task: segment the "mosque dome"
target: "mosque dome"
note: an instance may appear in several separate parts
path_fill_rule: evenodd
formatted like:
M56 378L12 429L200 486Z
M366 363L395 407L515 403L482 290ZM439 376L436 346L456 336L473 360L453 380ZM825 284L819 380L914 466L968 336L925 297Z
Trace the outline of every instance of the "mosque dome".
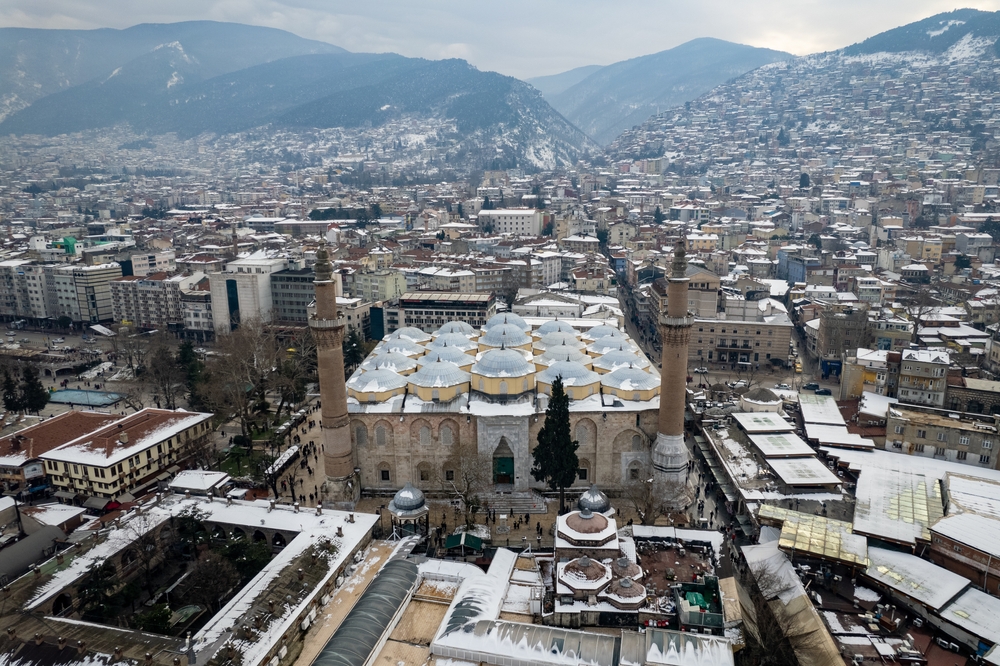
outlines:
M469 337L461 333L446 333L438 336L426 345L427 349L444 348L448 347L458 349L463 352L470 350L477 349L477 344L469 339Z
M456 346L443 346L430 349L426 355L419 358L416 364L422 366L439 361L454 363L460 367L471 366L475 360L473 356L465 353Z
M531 374L534 370L533 366L526 360L521 352L513 349L492 349L483 353L479 360L472 366L472 373L486 377L519 377Z
M558 361L536 374L536 381L551 385L557 377L561 377L564 386L585 386L599 382L601 378L597 373L586 368L583 364L576 361Z
M595 354L602 355L613 350L627 351L634 353L638 351L638 348L630 342L622 338L610 336L605 336L592 343L587 349Z
M476 335L476 329L466 322L460 321L452 321L443 325L436 331L436 335L452 334L457 333L469 337Z
M637 391L645 391L657 388L660 384L659 378L638 368L632 367L623 367L602 376L601 381L604 386L626 392Z
M386 341L379 347L380 353L396 352L408 356L422 356L427 351L424 347L405 338L394 338Z
M345 383L348 389L358 393L378 393L400 389L406 386L408 379L389 369L377 369L365 372L357 373Z
M605 337L611 337L624 338L625 336L623 332L619 329L608 325L600 325L594 327L583 333L583 337L593 340L598 340Z
M575 328L563 321L557 320L551 320L545 322L533 331L540 336L543 336L549 333L558 332L570 333L576 336L580 333Z
M397 515L418 513L425 510L425 497L423 492L408 482L394 495L389 504L389 511Z
M578 339L575 334L567 332L552 332L543 335L541 339L535 343L535 346L546 349L550 349L554 347L569 347L581 349L586 345Z
M591 359L580 350L567 345L562 345L546 349L542 354L535 358L535 362L541 365L551 365L554 363L564 361L576 361L585 365L590 363Z
M462 370L454 363L439 360L433 363L428 363L406 378L408 382L420 387L431 388L443 388L470 382L470 374Z
M415 327L403 327L388 335L386 339L405 339L417 343L425 342L431 339L430 335Z
M508 324L516 326L524 332L530 331L531 327L526 323L524 319L513 313L506 312L499 313L490 318L483 327L483 331L488 331L497 326Z
M383 353L378 353L368 357L359 367L364 371L369 371L383 368L398 373L404 373L415 369L418 366L415 360L401 353L395 352L387 352Z
M514 324L501 324L491 328L479 338L479 345L489 347L521 347L531 343L531 339L521 328Z
M607 497L603 492L599 490L596 484L592 484L589 489L582 494L577 503L580 510L586 509L593 513L603 513L609 510L611 505Z
M595 367L610 372L622 367L632 367L644 369L650 366L648 361L631 352L621 349L614 349L594 359L593 364Z

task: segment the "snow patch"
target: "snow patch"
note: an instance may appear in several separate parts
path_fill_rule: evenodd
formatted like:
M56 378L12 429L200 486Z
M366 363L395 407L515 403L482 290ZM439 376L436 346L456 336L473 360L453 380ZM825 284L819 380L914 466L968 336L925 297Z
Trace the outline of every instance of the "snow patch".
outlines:
M925 33L932 38L943 34L948 31L950 27L957 25L964 25L966 21L958 20L950 20L939 24L944 26L936 30L929 30Z
M997 41L997 36L975 37L971 33L967 33L943 54L943 58L948 61L967 60L981 57L986 51L990 47Z

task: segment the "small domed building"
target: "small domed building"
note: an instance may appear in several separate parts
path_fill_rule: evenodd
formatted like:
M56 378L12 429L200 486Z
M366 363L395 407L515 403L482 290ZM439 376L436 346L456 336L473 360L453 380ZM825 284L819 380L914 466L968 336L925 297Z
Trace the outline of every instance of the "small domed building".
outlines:
M427 536L429 529L429 510L426 504L424 493L419 489L407 482L401 490L397 491L387 507L390 515L393 531L399 536L419 534Z

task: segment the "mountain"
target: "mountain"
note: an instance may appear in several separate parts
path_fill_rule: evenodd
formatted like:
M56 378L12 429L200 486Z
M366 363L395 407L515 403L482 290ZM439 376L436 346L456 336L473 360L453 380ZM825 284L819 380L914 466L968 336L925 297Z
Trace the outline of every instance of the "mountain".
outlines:
M152 52L158 47L178 44L191 61L187 70L188 78L205 79L266 62L292 56L317 53L343 53L343 49L333 45L305 39L281 30L231 23L194 21L166 24L141 24L122 30L109 29L87 30L57 30L0 28L0 120L46 96L109 75L116 69Z
M561 92L546 94L546 99L571 122L601 144L607 144L625 130L640 123L660 111L695 99L719 84L766 64L792 58L791 54L708 38L699 38L665 51L620 62L600 68ZM571 72L556 76L568 76Z
M970 47L990 46L993 54L1000 56L1000 12L985 12L973 9L960 9L943 13L881 33L841 50L844 55L857 55L884 52L923 52L942 54L950 49L963 50Z
M589 65L575 68L558 74L531 78L524 80L540 91L546 97L558 94L575 85L603 67L599 65Z
M492 165L542 167L571 163L597 146L550 107L538 91L518 79L478 70L461 60L432 61L389 54L328 53L287 57L204 79L204 65L181 43L168 43L151 50L100 77L44 97L0 122L0 133L51 135L124 125L148 136L172 132L184 137L207 132L221 134L247 130L266 125L275 129L343 128L360 132L384 127L377 140L393 145L416 140L415 124L429 129L419 141L432 137L433 153L443 148L453 167L480 168Z

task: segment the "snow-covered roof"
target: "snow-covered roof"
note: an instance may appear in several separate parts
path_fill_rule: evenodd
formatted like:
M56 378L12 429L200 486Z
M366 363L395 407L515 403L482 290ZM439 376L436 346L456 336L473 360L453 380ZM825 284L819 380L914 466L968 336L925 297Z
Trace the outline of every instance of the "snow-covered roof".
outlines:
M832 396L817 395L805 392L799 392L799 403L804 423L808 424L812 423L834 425L844 425L845 421L840 413L835 400Z
M407 385L408 378L403 376L388 368L381 368L374 370L354 373L350 379L346 382L347 388L360 393L376 393L401 389Z
M367 371L378 369L387 369L399 373L411 370L417 367L417 361L403 354L396 352L386 352L373 354L366 358L359 368L362 370Z
M480 337L478 341L480 345L492 347L520 347L531 343L531 339L528 335L520 326L513 324L500 324L491 327Z
M660 378L642 369L635 367L620 367L609 373L601 375L601 382L604 386L624 391L646 391L660 387Z
M969 588L940 612L942 618L958 626L986 642L995 644L1000 643L1000 599L976 589Z
M510 312L499 313L490 318L483 327L483 331L488 331L494 327L505 324L515 325L523 331L526 332L530 331L531 327L522 317Z
M793 433L763 433L748 435L749 439L765 457L815 457L815 451L805 442Z
M224 472L209 471L203 470L183 470L176 475L170 482L169 487L175 491L183 493L186 490L203 492L222 485L230 479L229 475Z
M449 348L459 350L463 352L479 348L477 343L473 341L465 334L458 332L452 333L444 333L438 336L426 345L427 350Z
M861 474L856 487L856 501L853 525L856 532L898 543L911 545L915 544L917 539L930 540L929 527L943 515L943 505L939 481L935 478L893 467L866 466Z
M834 474L821 462L814 457L803 457L801 458L770 458L766 461L785 485L796 487L810 487L840 484L840 479Z
M414 373L405 378L406 381L420 387L433 388L444 388L470 382L470 374L462 370L454 363L438 360L438 361L424 365Z
M483 353L479 360L472 366L472 373L486 377L519 377L527 375L533 372L533 366L527 361L522 353L512 349L492 349Z
M744 431L748 433L771 433L790 432L794 430L794 426L773 412L748 412L744 413L732 413L733 417Z
M938 534L994 557L1000 556L1000 520L987 516L979 515L972 513L959 513L944 517L932 525L930 529L932 533Z
M868 554L870 565L864 574L877 582L906 596L914 599L931 609L937 610L943 607L971 584L969 580L929 561L908 553L873 547L869 547Z
M561 378L564 386L584 386L601 381L601 376L597 373L588 369L582 364L576 361L558 361L536 374L536 381L552 384L556 378Z

